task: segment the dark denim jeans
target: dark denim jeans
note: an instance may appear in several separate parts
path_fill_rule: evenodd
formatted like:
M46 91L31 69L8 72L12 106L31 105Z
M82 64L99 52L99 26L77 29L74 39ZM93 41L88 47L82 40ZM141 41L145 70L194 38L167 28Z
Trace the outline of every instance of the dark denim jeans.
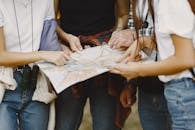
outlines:
M143 130L171 130L171 121L170 116L168 112L167 103L163 93L156 94L150 93L145 92L140 89L139 88L138 99L138 105L139 115L141 123Z
M66 90L62 93L59 96L56 102L56 113L57 111L56 118L56 130L78 130L79 127L82 119L84 106L85 106L87 98L89 98L90 108L90 109L92 116L92 123L93 130L120 130L120 129L116 127L114 123L116 112L116 101L115 97L108 95L108 88L104 86L99 86L99 84L95 83L90 80L86 82L86 86L82 87L84 92L81 98L78 99L74 97L70 88Z
M22 74L19 72L14 72L14 77L18 84L18 85L15 91L6 90L2 103L0 105L0 130L18 130L18 128L21 130L47 130L49 111L49 105L39 102L30 100L32 99L33 91L29 90L22 90L20 86L20 83L22 78Z
M173 130L195 130L195 81L190 78L184 78L176 80L169 81L169 82L165 84L165 96L167 100L169 112L170 112L171 116L173 122L172 127Z

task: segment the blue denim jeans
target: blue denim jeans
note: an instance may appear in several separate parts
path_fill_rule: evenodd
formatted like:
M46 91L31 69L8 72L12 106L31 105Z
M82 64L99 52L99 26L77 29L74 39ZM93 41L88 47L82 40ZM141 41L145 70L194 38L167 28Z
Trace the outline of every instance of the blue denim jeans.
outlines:
M181 79L175 80L169 81L169 82L165 84L165 96L167 100L168 104L168 108L171 115L172 121L173 122L172 127L173 130L195 130L195 81L190 78L183 78Z
M168 112L167 103L163 93L153 94L154 93L149 93L145 92L140 89L139 88L138 99L138 107L139 115L141 123L143 130L171 130L171 121L170 116ZM143 86L146 87L148 86Z
M49 105L39 102L30 100L32 99L33 91L31 90L22 90L20 86L21 82L22 76L21 72L14 72L14 77L17 83L17 87L14 91L6 90L2 103L0 105L0 130L18 130L18 128L21 130L47 130L49 109Z
M115 97L108 95L108 88L104 86L99 86L99 84L95 84L92 80L89 80L83 88L84 93L83 93L82 97L78 98L75 98L70 88L66 90L58 96L58 98L56 102L56 130L78 130L82 119L84 106L85 106L87 98L89 98L90 108L91 113L92 117L92 123L93 130L120 130L120 129L116 127L114 123L116 112L116 101Z

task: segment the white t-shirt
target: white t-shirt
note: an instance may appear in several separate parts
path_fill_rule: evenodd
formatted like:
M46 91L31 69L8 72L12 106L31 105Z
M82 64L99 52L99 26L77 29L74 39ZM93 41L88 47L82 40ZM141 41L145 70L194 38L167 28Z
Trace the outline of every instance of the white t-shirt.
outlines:
M4 34L5 38L6 50L8 51L21 52L19 51L26 52L37 51L39 48L41 35L43 27L44 20L50 19L54 18L54 4L53 0L32 0L32 6L31 4L31 0L0 0L0 27L3 27ZM18 28L21 41L21 51L20 48L19 39L18 35L16 18L14 9L14 5L13 1L15 1L16 13L18 21ZM32 42L32 35L33 37L33 45ZM32 14L31 12L32 9ZM33 18L33 23L32 21ZM33 25L33 29L32 28Z
M193 43L195 48L195 15L194 15L188 2L188 0L154 0L155 16L155 29L159 54L159 60L163 60L174 54L174 47L171 39L170 34L174 34L179 35L179 36L188 38L193 39ZM185 77L192 77L191 73L187 70L173 75L165 76L159 76L160 80L161 80L165 82L169 81L173 79L179 79ZM195 59L191 59L194 60L195 60Z

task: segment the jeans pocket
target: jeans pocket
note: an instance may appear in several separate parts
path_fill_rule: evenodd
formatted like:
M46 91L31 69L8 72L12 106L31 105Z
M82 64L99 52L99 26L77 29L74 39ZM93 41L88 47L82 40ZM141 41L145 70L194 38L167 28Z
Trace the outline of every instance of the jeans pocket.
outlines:
M195 89L194 84L191 79L184 79L177 82L172 83L174 84L170 84L166 85L165 90L165 96L167 100L168 105L168 109L171 115L173 123L173 128L176 129L187 129L191 130L195 128L195 109L194 111L195 105Z

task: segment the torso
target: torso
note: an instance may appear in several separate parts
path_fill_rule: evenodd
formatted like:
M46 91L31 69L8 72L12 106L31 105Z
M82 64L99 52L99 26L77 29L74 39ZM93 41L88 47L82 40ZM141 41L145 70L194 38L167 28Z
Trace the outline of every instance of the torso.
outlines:
M171 37L170 36L171 33L164 33L159 31L159 19L161 20L159 16L160 15L158 14L162 12L159 12L159 4L160 3L161 4L160 2L163 2L160 0L154 0L155 16L155 30L157 41L158 48L159 54L159 60L163 60L169 57L174 54L174 48ZM192 77L191 72L190 74L189 70L185 70L187 71L183 71L183 72L172 75L166 76L159 76L160 80L164 82L167 82L173 79L179 79L185 77ZM193 33L193 42L195 46L195 29L193 29L194 34L193 32L192 35ZM195 19L194 22L195 24ZM177 24L176 22L175 24ZM161 6L162 8L162 5Z
M6 43L6 49L7 51L11 51L20 52L18 51L26 52L35 51L39 49L40 39L42 31L44 20L46 17L46 13L48 12L48 8L49 2L53 2L50 0L33 0L32 2L32 6L31 5L31 0L15 0L15 11L14 8L13 0L0 0L0 10L3 15L3 19L4 23L3 27ZM23 50L20 50L18 36L18 32L17 30L19 30L19 34L21 41L21 49ZM32 45L32 37L33 35L33 48ZM16 16L17 14L17 18L18 22L16 20ZM33 30L33 34L32 35L32 30ZM31 6L32 8L32 10L31 11ZM33 28L32 26L33 23ZM15 14L16 11L16 15ZM17 28L18 25L18 29Z
M60 0L60 4L61 20L61 26L65 32L71 33L75 35L88 35L93 34L110 29L114 26L115 22L114 3L115 0Z

